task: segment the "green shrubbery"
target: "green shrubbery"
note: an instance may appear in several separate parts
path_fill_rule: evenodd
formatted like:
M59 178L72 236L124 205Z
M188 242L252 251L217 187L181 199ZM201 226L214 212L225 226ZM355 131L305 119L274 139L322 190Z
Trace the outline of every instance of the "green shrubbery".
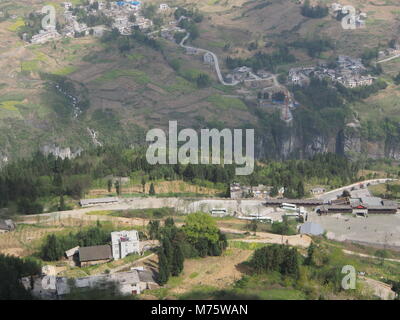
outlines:
M208 255L213 256L220 256L227 246L226 236L221 233L217 227L215 221L208 214L202 213L197 213L186 216L185 225L181 228L176 227L172 218L166 219L162 228L158 221L151 221L148 226L150 238L160 240L161 246L158 252L159 266L159 272L158 281L161 286L168 281L170 275L174 276L178 276L183 269L184 258L204 257Z
M29 292L25 290L20 281L21 277L31 276L40 274L41 270L41 266L35 261L30 259L21 259L16 257L0 254L0 300L13 300L24 299L22 300L33 299Z
M88 229L79 231L75 233L71 232L67 235L63 235L51 234L47 236L42 245L39 254L40 258L46 261L55 261L60 259L65 255L65 251L77 246L83 247L88 246L103 245L109 243L111 240L110 231L111 233L112 229L106 227L102 227L98 222L97 226L88 228Z

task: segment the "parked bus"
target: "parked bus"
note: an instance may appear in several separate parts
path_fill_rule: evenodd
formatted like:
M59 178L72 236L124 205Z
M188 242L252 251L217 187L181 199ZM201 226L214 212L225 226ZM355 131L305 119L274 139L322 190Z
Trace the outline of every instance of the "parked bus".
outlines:
M283 209L288 210L298 211L296 210L298 209L297 206L294 204L286 203L282 203L280 207Z
M214 208L210 210L211 215L219 216L223 216L227 215L227 209L223 208Z

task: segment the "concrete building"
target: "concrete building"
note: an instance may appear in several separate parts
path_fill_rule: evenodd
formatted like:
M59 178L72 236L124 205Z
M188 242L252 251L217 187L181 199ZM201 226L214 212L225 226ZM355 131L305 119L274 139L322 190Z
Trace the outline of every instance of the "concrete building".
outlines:
M264 199L265 199L267 195L271 188L267 186L263 185L253 186L243 186L238 183L232 183L230 186L230 191L231 199L253 198Z
M324 229L318 224L313 222L306 222L300 226L300 234L314 235L316 236L321 235L324 233Z
M79 246L77 246L73 248L68 250L65 252L65 256L69 262L70 266L77 266L79 263Z
M30 290L35 297L52 300L61 299L67 294L71 292L71 288L74 287L78 289L100 288L107 288L107 284L116 283L120 293L127 295L139 294L148 289L154 289L158 287L156 280L155 274L152 270L133 270L126 272L104 274L73 279L64 277L48 276L35 277L32 279L29 277L22 278L21 281L26 290Z
M56 30L50 29L48 30L40 30L39 34L34 35L31 39L31 43L36 44L43 44L49 41L54 40L61 38L61 36Z
M14 231L16 228L16 226L12 219L0 219L0 233L4 233Z
M322 194L326 192L326 189L322 187L314 187L316 188L312 188L310 191L311 194L314 195L318 195Z
M85 199L81 199L80 202L79 202L82 207L85 207L97 205L109 204L118 203L119 200L118 197L105 197L107 198L103 198Z
M140 252L139 238L138 231L134 230L128 231L120 231L111 233L112 248L112 255L115 261L116 260L122 259L128 255L134 253L139 254Z
M362 197L360 198L343 198L336 200L331 201L329 204L325 204L316 210L318 214L341 213L352 213L356 215L361 215L366 216L373 213L378 214L395 214L397 211L399 206L396 201L385 200L378 197Z
M159 9L162 11L168 10L169 8L168 4L162 3L161 5L160 3Z

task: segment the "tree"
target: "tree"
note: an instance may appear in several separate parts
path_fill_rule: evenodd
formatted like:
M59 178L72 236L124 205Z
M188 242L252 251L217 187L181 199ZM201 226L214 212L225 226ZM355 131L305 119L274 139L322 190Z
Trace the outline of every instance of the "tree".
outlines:
M211 81L210 77L206 74L200 74L196 79L196 83L199 89L200 88L205 88L210 86L211 82Z
M304 196L305 194L304 185L302 181L299 181L297 188L297 194L299 198L305 197Z
M150 221L148 226L149 228L149 236L151 240L158 239L159 237L160 231L159 229L160 225L159 221L155 220L151 220L153 221Z
M400 73L399 73L394 77L394 81L396 85L400 85Z
M0 300L27 300L33 299L29 291L25 290L21 282L21 278L30 276L39 275L41 270L41 266L35 261L31 259L22 259L12 256L0 254Z
M171 266L171 273L173 276L177 276L182 272L184 265L184 256L180 245L178 244L174 246L172 263Z
M165 256L167 260L168 266L171 266L173 258L173 252L174 250L171 243L170 239L166 237L164 237L164 239L162 241L162 248L164 252Z
M351 195L349 191L347 190L345 190L343 191L341 196L344 197L350 197Z
M119 180L116 180L115 183L115 187L117 195L119 196L121 192L121 188Z
M112 181L110 178L107 182L107 187L109 194L111 192L112 188Z
M168 262L163 250L161 248L158 253L159 269L157 280L159 285L163 285L166 284L169 278L169 273Z
M152 182L150 186L149 193L151 195L155 195L156 194L155 190L154 185Z
M146 181L144 177L143 176L141 180L142 188L143 193L145 193L145 191Z
M304 261L304 264L307 265L311 265L313 264L313 260L315 248L315 245L312 241L310 245L308 248L307 252L307 256Z
M382 249L375 251L375 255L380 258L380 264L383 265L386 258L388 258L389 255L387 250L383 249Z
M175 223L172 217L167 217L169 218L166 218L164 223L165 227L174 227L175 225Z
M185 220L185 224L182 228L184 232L188 238L192 243L196 243L199 239L204 238L209 241L213 243L217 242L219 239L219 230L214 219L208 214L204 213L194 213L188 215Z
M270 192L270 196L272 197L276 197L278 195L279 191L277 186L275 185L274 185L271 190Z
M50 234L46 239L41 251L41 256L43 260L48 261L56 261L60 259L63 256L64 252L61 244L58 238L54 234Z
M251 222L249 224L249 229L255 233L257 231L258 225L258 221L256 220L251 220Z
M58 210L61 211L65 211L67 208L65 204L64 197L63 195L60 195L60 198Z

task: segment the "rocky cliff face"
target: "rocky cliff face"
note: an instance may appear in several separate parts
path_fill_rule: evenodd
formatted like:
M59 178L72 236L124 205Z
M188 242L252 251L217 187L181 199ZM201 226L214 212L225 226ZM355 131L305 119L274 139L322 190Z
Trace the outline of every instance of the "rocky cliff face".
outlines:
M352 123L346 126L344 130L339 131L335 134L327 136L316 134L312 137L307 137L307 142L301 134L294 129L289 127L287 131L283 137L275 138L260 135L256 136L256 140L255 153L257 158L294 159L302 159L312 157L319 153L325 153L329 152L344 155L355 159L361 156L374 159L378 159L387 158L396 160L400 160L400 143L394 138L387 138L383 141L369 141L362 137L360 125Z

